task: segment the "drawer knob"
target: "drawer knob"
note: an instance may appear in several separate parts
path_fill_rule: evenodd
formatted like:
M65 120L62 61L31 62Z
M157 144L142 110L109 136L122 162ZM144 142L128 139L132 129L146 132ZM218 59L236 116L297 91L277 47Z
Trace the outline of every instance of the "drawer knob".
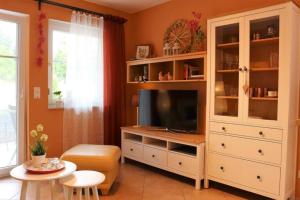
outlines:
M181 166L182 164L182 162L177 163Z
M259 180L261 180L261 176L258 175L257 178Z
M133 151L132 147L131 149L130 147L130 151Z
M259 135L261 136L265 136L264 135L262 131L259 131Z
M155 156L156 155L152 155L153 159Z
M219 168L223 171L224 171L224 167L222 166Z
M260 149L259 148L258 153L263 154L263 151Z
M221 145L224 149L225 147L225 143L222 143Z
M223 129L221 130L226 131L226 128L224 127L221 128Z

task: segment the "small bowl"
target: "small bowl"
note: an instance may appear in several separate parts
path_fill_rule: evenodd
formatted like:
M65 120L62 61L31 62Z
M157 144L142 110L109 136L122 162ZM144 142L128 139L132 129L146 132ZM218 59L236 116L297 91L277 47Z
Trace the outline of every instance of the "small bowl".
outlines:
M277 97L278 93L277 91L268 91L268 97Z

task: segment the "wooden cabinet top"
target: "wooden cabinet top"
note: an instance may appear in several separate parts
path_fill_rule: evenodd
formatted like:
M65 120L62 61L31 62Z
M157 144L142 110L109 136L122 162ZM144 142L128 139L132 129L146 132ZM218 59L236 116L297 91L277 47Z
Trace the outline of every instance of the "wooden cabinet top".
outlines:
M146 136L151 136L160 138L165 139L175 140L186 143L195 144L200 144L205 142L205 135L203 134L192 134L176 133L172 133L164 131L157 130L156 131L154 127L137 127L130 126L126 127L121 127L122 132L123 131L127 131L131 133L134 133Z

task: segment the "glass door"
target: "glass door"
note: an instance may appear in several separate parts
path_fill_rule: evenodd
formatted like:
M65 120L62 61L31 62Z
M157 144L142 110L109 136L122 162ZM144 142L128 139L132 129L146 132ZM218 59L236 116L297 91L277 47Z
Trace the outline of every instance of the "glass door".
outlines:
M239 19L234 19L236 20L225 21L218 24L213 27L212 42L211 48L212 54L211 60L213 68L212 71L212 75L214 82L211 89L213 93L211 96L214 97L212 112L213 110L212 116L219 119L223 118L224 120L232 118L236 120L240 115L240 110L241 102L239 97L241 92L240 89L241 75L243 74L240 70L241 54L240 45L241 37L240 30L242 30L241 24Z
M19 100L19 93L21 84L20 64L21 58L20 60L19 28L19 24L9 18L7 18L0 13L0 91L1 95L0 102L0 150L1 154L0 159L0 175L7 175L9 170L14 166L17 165L21 158L21 153L25 153L22 148L24 140L21 134L22 130L19 125L22 121L19 115L21 107L25 106L20 106L21 100Z
M247 97L247 117L249 120L258 121L258 120L266 122L266 120L271 122L278 120L278 99L279 91L278 93L279 85L278 83L279 79L279 44L280 38L279 23L280 25L279 14L269 13L256 16L250 17L247 21L248 29L247 33L249 34L248 43L249 50L248 55L249 70L247 72L246 81L248 86L246 91Z

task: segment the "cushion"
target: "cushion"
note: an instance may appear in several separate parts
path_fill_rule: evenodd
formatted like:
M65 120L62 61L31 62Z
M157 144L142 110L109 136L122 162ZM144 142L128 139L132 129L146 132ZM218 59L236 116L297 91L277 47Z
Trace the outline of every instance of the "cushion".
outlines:
M73 147L65 152L61 157L62 160L65 160L73 162L77 165L77 170L84 170L107 171L112 170L118 166L118 162L120 158L121 154L120 148L116 146L108 145L95 145L85 144L81 144Z

